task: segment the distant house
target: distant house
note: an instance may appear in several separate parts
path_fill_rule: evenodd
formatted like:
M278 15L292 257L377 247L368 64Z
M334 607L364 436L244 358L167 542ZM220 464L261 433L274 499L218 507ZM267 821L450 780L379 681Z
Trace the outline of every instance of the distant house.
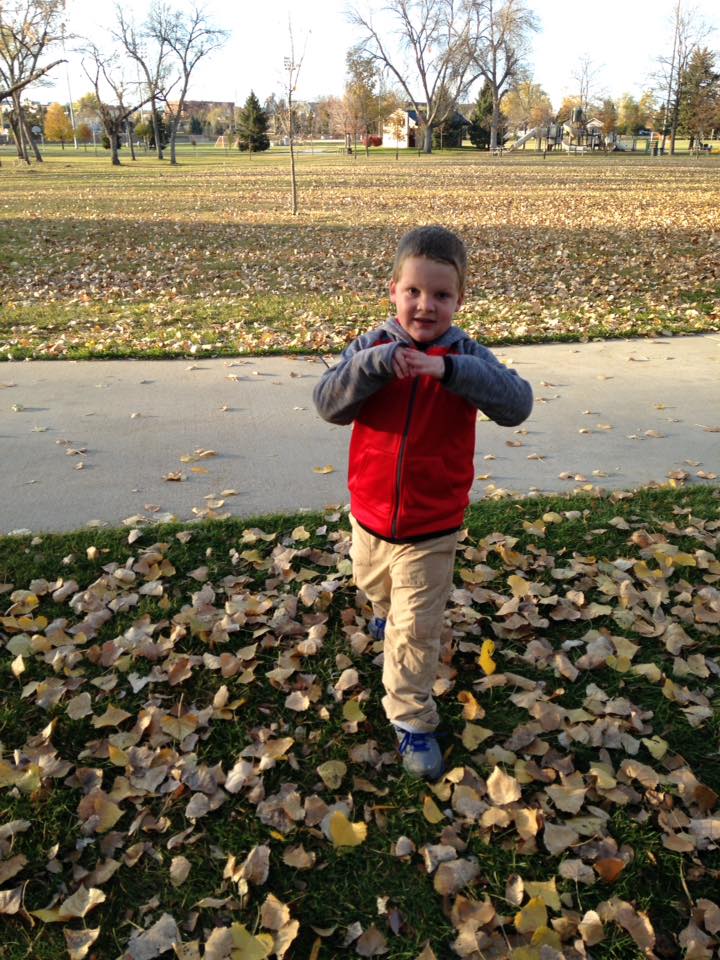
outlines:
M385 119L382 132L383 140L383 146L394 148L413 148L417 146L417 130L419 122L416 111L403 108L399 108Z
M383 146L393 148L414 148L422 146L422 135L417 131L421 125L417 112L413 109L400 108L386 118L383 125ZM443 126L452 128L445 142L444 146L461 146L462 140L466 134L469 122L463 114L456 110L452 116Z

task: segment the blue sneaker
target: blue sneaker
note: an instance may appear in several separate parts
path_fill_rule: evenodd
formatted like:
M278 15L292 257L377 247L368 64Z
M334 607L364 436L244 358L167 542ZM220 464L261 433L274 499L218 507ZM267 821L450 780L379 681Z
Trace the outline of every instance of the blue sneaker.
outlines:
M372 638L379 641L383 641L385 637L385 633L386 619L384 618L373 617L368 623L367 628L368 632Z
M405 771L413 777L431 780L437 780L444 771L444 761L435 733L424 733L407 731L395 726L395 730L399 744L399 749Z

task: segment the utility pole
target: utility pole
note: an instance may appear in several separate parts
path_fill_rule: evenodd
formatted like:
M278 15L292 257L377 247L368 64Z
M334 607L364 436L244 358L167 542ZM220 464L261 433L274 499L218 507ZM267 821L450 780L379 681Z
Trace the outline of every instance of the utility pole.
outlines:
M70 117L73 133L74 147L77 151L78 146L75 117L74 112L73 102L70 85L70 79L65 46L65 24L61 23L61 36L63 52L63 58L65 59L66 73L66 80L68 92Z

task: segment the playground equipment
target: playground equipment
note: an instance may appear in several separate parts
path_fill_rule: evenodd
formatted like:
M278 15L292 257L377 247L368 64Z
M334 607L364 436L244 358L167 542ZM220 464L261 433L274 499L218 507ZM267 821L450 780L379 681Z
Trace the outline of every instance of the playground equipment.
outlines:
M618 149L615 134L605 135L602 122L596 119L587 119L582 109L578 107L573 109L570 118L565 122L551 122L536 126L527 131L507 148L514 151L535 139L539 150L551 151L555 149L562 149L572 153L583 153L587 150L597 150Z

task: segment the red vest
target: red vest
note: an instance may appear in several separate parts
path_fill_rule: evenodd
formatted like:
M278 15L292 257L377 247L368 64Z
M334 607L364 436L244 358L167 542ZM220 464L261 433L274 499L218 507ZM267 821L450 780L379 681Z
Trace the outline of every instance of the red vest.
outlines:
M349 487L351 495L351 511L360 524L381 537L392 540L412 539L456 529L462 525L474 476L474 453L477 410L430 375L411 378L395 378L365 401L354 422L349 455ZM427 350L428 355L442 356L453 352L450 348L432 347Z

